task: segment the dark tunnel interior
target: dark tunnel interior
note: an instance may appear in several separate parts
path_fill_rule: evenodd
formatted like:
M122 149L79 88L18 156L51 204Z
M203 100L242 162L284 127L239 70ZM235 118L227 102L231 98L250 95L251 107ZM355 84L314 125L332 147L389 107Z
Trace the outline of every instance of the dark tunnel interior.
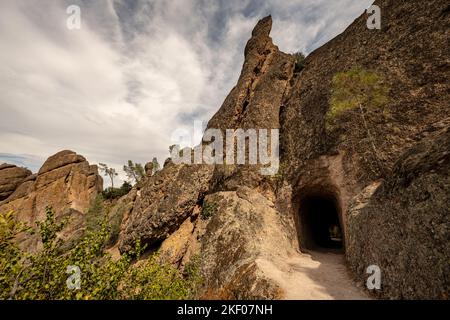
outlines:
M300 241L302 247L312 250L323 249L343 249L344 245L343 240L341 224L339 218L340 212L338 202L334 196L326 194L314 194L300 198L299 218L301 230L300 235L301 236Z

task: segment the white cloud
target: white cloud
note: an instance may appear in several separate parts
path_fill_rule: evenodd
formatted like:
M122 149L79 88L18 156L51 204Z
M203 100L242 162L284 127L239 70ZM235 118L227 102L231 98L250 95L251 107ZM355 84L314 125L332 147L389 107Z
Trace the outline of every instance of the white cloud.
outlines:
M6 0L0 3L0 152L6 154L31 154L43 159L63 149L71 149L87 157L91 163L105 162L119 169L129 159L144 163L156 155L163 162L170 144L170 134L176 128L193 128L188 120L196 116L207 121L218 108L237 80L243 61L243 49L257 20L270 12L274 18L273 39L286 52L309 51L342 31L371 1L350 0L334 1L317 0L273 1L212 1L198 0L148 1L92 1ZM70 31L65 27L66 7L73 2L82 8L82 30Z

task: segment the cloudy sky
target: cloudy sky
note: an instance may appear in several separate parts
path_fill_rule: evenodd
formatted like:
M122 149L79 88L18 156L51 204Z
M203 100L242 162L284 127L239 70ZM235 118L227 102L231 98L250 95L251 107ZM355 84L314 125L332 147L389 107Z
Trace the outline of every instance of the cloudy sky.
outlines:
M26 166L35 172L47 157L61 150L70 149L85 156L91 163L103 162L119 169L129 159L144 163L157 156L162 163L167 156L172 131L181 128L193 129L193 120L207 121L219 108L225 97L236 82L243 62L243 50L254 26L260 18L272 13L274 24L271 36L282 51L289 52L303 51L308 54L341 32L371 4L373 0L173 0L0 0L0 161ZM66 26L68 15L66 11L69 5L78 5L81 9L81 30L69 30Z

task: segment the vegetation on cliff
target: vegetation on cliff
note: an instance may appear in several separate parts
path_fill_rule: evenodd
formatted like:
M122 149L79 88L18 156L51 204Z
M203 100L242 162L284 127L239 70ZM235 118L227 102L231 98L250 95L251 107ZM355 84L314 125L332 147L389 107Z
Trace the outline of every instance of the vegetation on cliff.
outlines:
M350 110L359 109L362 116L369 110L385 105L388 101L389 88L383 82L383 78L374 72L358 67L354 67L348 71L337 73L332 80L332 94L330 104L330 108L326 116L326 121L328 126L332 125L334 120L346 111Z
M144 248L137 241L135 248L115 261L105 251L105 244L109 236L109 230L105 219L98 229L87 233L83 239L74 248L67 252L62 252L63 241L58 237L58 233L64 228L64 222L58 222L51 207L46 209L46 219L38 224L38 232L43 245L42 249L34 253L23 252L17 245L14 240L18 235L29 230L23 223L16 221L15 216L12 212L0 213L0 299L37 300L86 299L187 299L193 297L200 279L195 266L190 266L189 273L184 276L174 267L160 260L156 254L147 259L140 259Z

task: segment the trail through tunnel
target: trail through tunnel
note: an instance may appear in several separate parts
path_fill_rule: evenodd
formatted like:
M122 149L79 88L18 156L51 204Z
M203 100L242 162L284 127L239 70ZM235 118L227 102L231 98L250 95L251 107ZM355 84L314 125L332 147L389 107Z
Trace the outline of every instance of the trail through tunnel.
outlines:
M332 194L318 193L303 196L300 200L299 215L299 227L300 245L305 249L313 250L322 249L344 249L344 244L343 233L340 220L340 208L337 200Z

